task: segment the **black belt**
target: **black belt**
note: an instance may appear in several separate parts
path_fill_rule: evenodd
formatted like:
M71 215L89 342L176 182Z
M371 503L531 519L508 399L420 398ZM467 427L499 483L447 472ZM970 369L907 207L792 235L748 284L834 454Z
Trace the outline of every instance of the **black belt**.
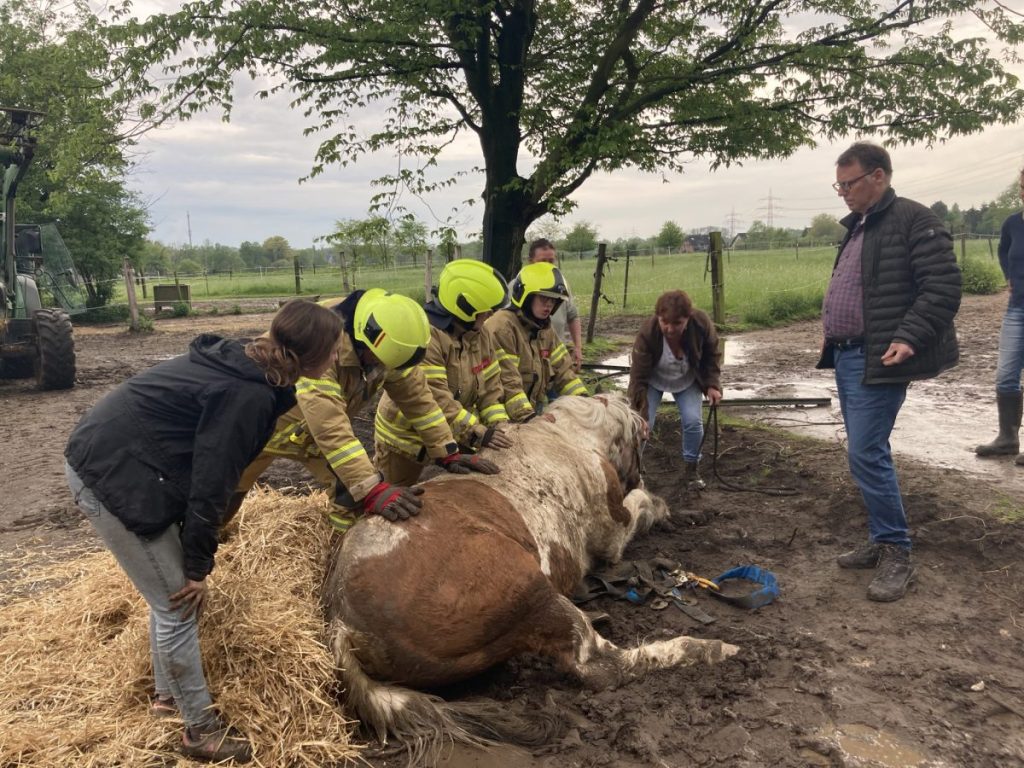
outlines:
M863 337L856 337L852 338L832 338L826 339L826 343L841 351L848 350L855 348L863 347L865 342Z

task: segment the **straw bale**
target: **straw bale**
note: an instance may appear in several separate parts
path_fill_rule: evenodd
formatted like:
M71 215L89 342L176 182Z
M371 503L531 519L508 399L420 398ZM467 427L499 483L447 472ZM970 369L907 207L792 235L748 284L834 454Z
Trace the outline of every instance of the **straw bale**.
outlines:
M153 720L147 708L153 682L149 650L147 605L106 551L77 553L65 561L41 564L11 587L20 597L0 608L0 765L4 768L25 766L185 766L193 763L175 753L183 726L179 720ZM332 533L323 520L326 495L288 496L259 488L250 494L239 515L237 534L219 550L200 627L202 654L208 682L218 708L253 740L256 765L281 767L338 765L357 757L359 746L350 741L351 726L335 700L336 676L326 640L319 593Z

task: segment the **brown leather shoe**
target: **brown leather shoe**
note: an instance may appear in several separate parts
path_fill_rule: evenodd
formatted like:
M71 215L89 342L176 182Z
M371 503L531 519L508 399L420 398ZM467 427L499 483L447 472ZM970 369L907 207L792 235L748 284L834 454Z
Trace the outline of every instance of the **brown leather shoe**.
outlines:
M856 569L870 569L874 568L878 565L881 555L882 545L872 542L863 546L841 555L837 559L837 563L841 568Z
M180 714L173 696L164 696L157 694L153 694L150 699L150 712L153 717L161 719L178 717Z
M216 720L208 726L186 728L180 750L185 755L199 760L218 762L230 759L240 763L249 762L252 758L252 746L248 739L234 727L228 726L219 720Z
M901 599L905 594L908 588L914 581L916 573L910 559L910 551L898 546L884 543L881 547L881 555L877 572L868 587L867 596L871 601L889 602Z

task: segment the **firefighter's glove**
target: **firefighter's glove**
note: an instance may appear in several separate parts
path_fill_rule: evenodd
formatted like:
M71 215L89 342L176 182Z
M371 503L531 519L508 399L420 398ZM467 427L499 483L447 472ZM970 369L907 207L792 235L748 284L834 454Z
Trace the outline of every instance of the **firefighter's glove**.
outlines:
M378 514L390 521L394 522L418 515L423 502L417 497L423 493L423 488L418 486L409 487L397 486L384 482L379 482L365 497L362 502L364 510L367 515Z
M498 449L508 449L512 447L513 443L511 439L495 427L493 426L488 428L481 438L480 443L480 447L490 447Z
M477 455L473 455L456 452L437 460L437 464L452 474L467 474L474 472L491 475L498 474L500 470L497 465Z

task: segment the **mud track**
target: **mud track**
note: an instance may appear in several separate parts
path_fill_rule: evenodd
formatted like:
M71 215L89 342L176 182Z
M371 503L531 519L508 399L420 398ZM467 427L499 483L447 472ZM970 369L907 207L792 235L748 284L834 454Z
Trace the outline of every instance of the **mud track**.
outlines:
M1004 521L1024 510L1024 496L1008 462L999 469L1012 481L897 458L914 539L919 582L905 600L884 606L864 600L869 573L838 570L833 557L864 540L866 528L862 504L847 475L840 433L826 441L802 439L772 430L726 426L721 432L713 472L732 486L792 489L794 495L731 491L712 476L705 494L687 496L680 486L679 424L664 417L644 457L648 482L678 512L698 510L707 522L692 526L682 516L636 541L628 558L668 557L703 575L714 576L735 565L753 563L774 571L781 584L782 598L753 614L698 596L698 604L717 619L705 628L672 607L661 611L603 598L589 604L612 615L602 631L619 644L682 633L728 640L743 647L739 657L719 667L675 670L611 692L589 693L541 660L525 658L501 667L448 696L484 695L518 705L559 711L570 723L566 736L544 753L529 755L514 749L456 752L449 766L637 766L1024 766L1024 523ZM0 573L14 548L27 548L43 557L59 557L67 544L93 539L75 510L62 476L62 448L78 417L116 382L183 350L201 330L243 337L266 329L268 315L161 320L152 336L132 337L119 328L76 328L79 363L78 387L66 393L37 393L21 382L0 382ZM945 376L935 417L964 426L957 404L991 398L996 342L1005 296L967 298L958 320L964 361ZM817 324L754 333L742 378L766 382L813 367ZM280 462L267 477L276 486L302 486L303 474ZM598 330L631 335L636 320L618 320ZM995 413L974 429L977 442L993 436ZM969 453L965 440L951 438L950 452ZM394 758L377 757L374 766L399 764ZM366 435L373 425L363 418L357 426Z

